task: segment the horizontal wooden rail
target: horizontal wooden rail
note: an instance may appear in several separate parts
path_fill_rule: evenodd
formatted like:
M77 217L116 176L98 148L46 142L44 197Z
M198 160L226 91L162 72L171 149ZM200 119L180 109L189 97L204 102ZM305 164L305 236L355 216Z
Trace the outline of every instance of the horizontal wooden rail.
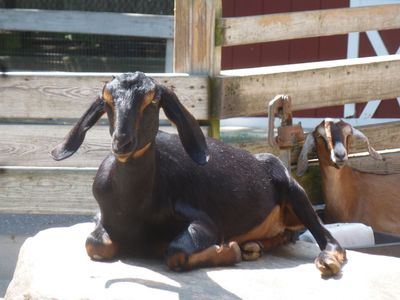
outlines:
M365 102L369 100L380 99L389 99L400 95L400 55L384 56L352 59L271 67L226 71L222 71L216 83L216 92L223 103L217 106L221 108L219 116L223 118L258 115L266 115L268 102L279 94L289 94L292 98L292 110L297 110L340 105L347 103Z
M0 167L0 213L16 213L55 214L93 214L98 210L98 206L92 195L91 188L96 171L84 169L80 170L76 169L73 171L61 168L48 170L50 169L25 168L23 169L4 168Z
M84 142L76 154L66 160L57 162L52 159L50 155L52 148L62 141L64 137L71 129L72 125L44 125L22 124L0 124L0 130L2 134L0 136L0 166L19 166L52 167L98 167L102 161L110 152L110 139L108 126L94 126L87 134Z
M312 37L345 34L352 32L362 32L372 30L379 30L400 28L400 4L390 4L385 5L349 8L344 8L296 12L283 13L254 16L222 18L217 26L216 41L217 45L226 46L294 39Z
M400 144L400 121L391 122L380 124L356 126L359 129L368 137L371 144L376 150L383 150L399 148ZM277 155L279 154L279 150L273 148L268 144L266 131L264 134L258 134L258 138L242 139L236 139L230 138L227 142L233 146L249 151L254 154L266 152L273 153ZM350 153L359 153L367 151L366 145L358 139L350 139ZM296 164L301 148L296 146L291 152L292 164ZM383 169L391 168L392 167L381 163ZM316 153L310 154L310 159L316 158ZM361 165L357 168L361 169Z
M163 15L150 15L126 13L94 12L72 11L42 10L28 9L0 9L0 30L23 31L63 32L73 33L96 34L146 37L172 39L174 35L174 17Z
M110 139L108 127L99 125L93 127L87 134L84 142L76 154L65 160L61 161L54 161L50 156L50 152L53 147L59 143L71 128L71 125L45 125L23 124L0 124L0 166L5 167L19 167L24 166L54 168L81 168L85 167L96 168L100 165L101 161L110 153ZM363 126L359 128L369 137L372 146L378 150L382 150L400 147L400 122L392 122L383 124ZM278 153L270 147L267 141L265 132L264 137L248 140L235 140L231 139L227 142L236 147L244 149L253 153L268 152ZM366 151L365 144L353 138L351 145L351 153ZM300 149L295 149L292 155L293 161L297 161L297 156ZM174 127L162 127L161 130L169 132L175 132Z
M54 119L79 118L94 99L101 91L104 84L111 79L114 74L94 73L81 73L45 72L36 73L34 72L9 72L5 78L1 78L0 83L1 96L0 107L0 119L9 118L33 119L42 118ZM209 96L208 79L206 76L189 76L186 74L148 74L162 84L174 90L181 101L196 118L200 120L208 120L209 115L208 100ZM164 115L161 116L165 119Z
M33 153L22 153L18 155L20 166L0 166L0 213L46 213L69 214L91 214L97 210L97 205L92 195L91 186L99 163L95 160L101 160L107 149L103 149L97 153L92 146L84 146L94 140L89 135L81 152L67 160L67 164L60 162L52 166L43 167L50 159L47 152L47 146L38 146L33 148L38 152L36 161L32 158L26 158ZM376 161L371 158L362 158L358 155L350 159L349 164L359 170L383 174L400 173L400 162L399 149L388 151L380 151L386 159L385 161ZM400 122L379 125L358 127L369 137L370 142L376 149L395 148L400 144L400 137L399 133ZM351 138L351 152L365 151L365 144ZM68 167L69 161L79 165L85 165L82 158L89 159L93 156L92 160L86 163L86 167ZM13 153L4 153L0 158L3 163L7 158L13 160ZM39 137L30 143L40 145L45 142ZM88 134L97 135L98 131L92 129ZM264 152L272 150L267 147L263 147ZM294 165L298 156L293 155ZM311 187L319 189L314 183ZM310 184L305 184L306 188L310 188ZM31 166L26 166L21 163L31 164ZM322 199L312 199L316 202ZM36 128L32 128L32 135ZM102 148L101 144L95 147ZM1 154L4 149L0 149Z

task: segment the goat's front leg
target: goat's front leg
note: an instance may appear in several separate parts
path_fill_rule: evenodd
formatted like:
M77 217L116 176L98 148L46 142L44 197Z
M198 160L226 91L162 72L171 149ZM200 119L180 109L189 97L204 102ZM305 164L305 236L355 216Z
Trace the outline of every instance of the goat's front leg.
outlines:
M323 227L311 205L304 190L294 179L289 179L289 191L288 196L294 212L299 219L310 231L315 238L319 246L322 251L315 260L315 264L322 274L324 276L332 276L338 274L346 260L346 252L328 230Z
M180 206L178 211L186 217L195 218L190 223L183 233L176 238L170 243L166 253L166 263L171 270L178 271L184 271L202 267L232 265L241 261L241 250L236 242L231 242L227 245L217 245L217 241L218 237L215 225L208 216L202 212L186 207Z
M96 226L94 231L87 237L85 246L87 253L89 257L95 260L109 260L113 259L116 255L118 251L118 247L115 242L112 241L109 235L102 225L100 216L97 216L96 221Z

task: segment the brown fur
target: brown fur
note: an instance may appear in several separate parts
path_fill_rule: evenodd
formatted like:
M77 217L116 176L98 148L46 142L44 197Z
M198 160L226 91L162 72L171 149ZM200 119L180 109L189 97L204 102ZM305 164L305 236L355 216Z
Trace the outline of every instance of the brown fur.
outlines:
M399 192L400 174L380 175L362 172L356 170L346 165L339 167L335 167L331 160L331 149L328 149L323 137L316 135L317 129L314 132L317 152L319 160L322 180L322 188L325 199L326 208L325 213L327 222L361 222L366 224L372 226L374 230L387 232L396 234L400 234L400 199ZM347 151L348 148L346 136L343 136L345 146Z

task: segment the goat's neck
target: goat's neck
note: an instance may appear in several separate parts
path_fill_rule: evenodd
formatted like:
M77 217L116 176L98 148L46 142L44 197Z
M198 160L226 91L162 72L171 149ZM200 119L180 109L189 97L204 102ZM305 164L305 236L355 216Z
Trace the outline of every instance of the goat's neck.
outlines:
M356 204L351 197L354 195L354 191L357 187L354 186L354 174L352 169L346 165L338 169L331 161L329 152L321 141L317 141L317 153L319 161L324 198L326 207L327 221L345 221L349 219L356 209Z
M131 158L126 162L122 162L116 161L114 178L115 177L116 184L120 189L119 193L125 197L137 199L141 202L149 200L152 196L154 185L156 169L156 158L154 145L151 145L147 151L142 156L135 158Z

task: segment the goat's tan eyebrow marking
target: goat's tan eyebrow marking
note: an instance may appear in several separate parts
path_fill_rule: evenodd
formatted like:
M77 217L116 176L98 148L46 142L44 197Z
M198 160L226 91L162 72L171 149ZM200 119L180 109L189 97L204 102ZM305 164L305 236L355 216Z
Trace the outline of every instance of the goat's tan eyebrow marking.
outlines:
M102 93L102 96L105 102L109 104L109 105L113 105L113 97L110 92L105 86Z
M144 110L153 100L155 95L155 91L153 90L145 94L143 103L142 104L140 107L140 114L142 114Z
M153 90L145 94L143 102L140 107L139 110L139 116L136 120L135 124L136 128L138 128L140 120L141 120L143 113L143 112L148 105L153 101L155 95L155 91Z

